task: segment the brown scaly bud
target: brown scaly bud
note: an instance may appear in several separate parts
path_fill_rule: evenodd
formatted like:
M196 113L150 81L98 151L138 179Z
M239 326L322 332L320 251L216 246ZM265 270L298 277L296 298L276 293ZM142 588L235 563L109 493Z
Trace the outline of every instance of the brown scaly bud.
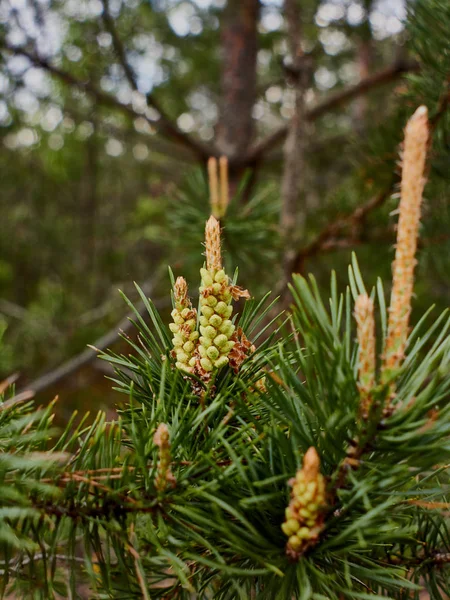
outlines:
M220 225L216 218L212 215L206 223L205 234L206 262L206 267L208 271L212 271L214 274L222 269L221 248Z
M154 435L153 440L154 444L159 448L159 458L157 468L157 472L155 480L155 486L159 493L166 490L168 486L175 487L176 483L176 480L172 473L170 468L171 460L169 433L168 427L165 423L161 423L158 427Z
M255 351L255 348L245 335L242 329L239 326L230 339L235 343L228 356L230 366L237 375L243 362L249 355Z
M420 106L406 124L402 164L401 197L399 208L399 218L397 230L397 240L395 258L393 265L393 281L389 311L388 329L384 352L383 381L387 382L391 377L394 370L399 368L403 360L409 331L408 330L414 279L415 258L420 220L422 197L425 182L424 173L429 132L427 110L426 106Z
M371 392L375 385L376 359L375 325L373 300L366 295L361 295L356 298L354 315L357 325L357 336L359 348L359 354L358 365L359 375L358 388L360 393L361 403L361 413L363 418L367 418L371 400Z
M315 448L311 446L303 457L303 468L298 471L295 477L288 482L292 487L290 503L286 510L286 519L282 526L282 531L289 537L286 548L286 553L293 560L298 560L308 547L316 543L323 528L326 502L326 482L324 477L320 472L320 459Z
M197 311L193 308L190 300L187 295L188 291L187 284L183 277L178 277L174 287L174 299L175 307L172 311L171 315L174 322L168 325L174 336L172 340L174 347L171 354L176 360L176 367L181 370L189 373L193 372L196 362L194 355L199 334L196 330L197 316Z
M188 297L188 288L186 280L182 277L178 277L175 283L174 290L174 298L176 307L180 310L184 308L191 308L191 303Z

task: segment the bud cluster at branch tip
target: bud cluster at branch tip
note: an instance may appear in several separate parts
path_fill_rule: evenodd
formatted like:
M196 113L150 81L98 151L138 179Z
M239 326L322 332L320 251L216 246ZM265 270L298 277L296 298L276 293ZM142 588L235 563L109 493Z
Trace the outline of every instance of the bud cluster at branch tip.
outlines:
M234 286L230 285L229 279L222 267L220 239L220 224L212 215L205 226L206 268L201 268L200 307L201 315L199 320L200 324L200 334L198 350L200 376L208 374L215 368L220 368L229 363L228 355L236 343L232 338L236 327L231 320L233 309L231 303L234 298L249 297L249 293Z
M388 381L392 375L393 370L398 369L403 361L408 334L409 319L411 311L411 301L413 293L415 260L420 219L422 197L425 181L424 174L429 133L427 110L426 106L420 106L409 120L406 126L402 162L401 197L399 208L399 218L397 230L397 240L395 258L393 265L393 281L389 311L388 330L384 352L383 381Z
M361 414L363 418L367 418L371 401L371 392L375 385L376 369L376 339L375 334L374 301L364 294L358 296L356 300L354 314L357 325L357 336L359 348L358 368L359 372L358 387L360 393L361 403Z
M324 477L320 472L320 459L315 448L311 446L304 456L302 469L298 471L295 477L288 482L292 487L290 504L286 509L286 519L282 526L283 533L289 537L286 548L286 554L296 561L306 549L317 541L322 530L324 519L324 511L326 504L326 482Z
M165 491L168 486L175 487L176 483L176 480L170 469L171 459L169 435L169 431L167 426L165 423L161 423L158 427L154 435L153 440L154 444L159 448L159 459L157 467L157 473L155 479L155 486L158 491L161 492Z
M235 326L231 319L233 310L232 301L241 297L250 298L249 292L237 286L232 285L222 266L220 224L212 215L206 223L205 231L206 267L201 269L200 303L199 330L197 332L197 314L188 297L186 281L181 277L177 279L174 290L175 307L172 312L173 322L169 326L174 335L172 355L176 360L176 367L205 381L209 381L214 370L219 369L229 363L228 355L237 344L236 352L232 356L232 366L235 371L239 369L245 357L251 349L251 344L242 332L236 337ZM193 383L196 394L198 386Z
M196 362L194 355L196 344L199 334L196 330L197 312L192 306L187 294L187 283L183 277L178 277L174 287L174 301L175 307L172 311L171 315L174 321L168 326L174 335L172 342L175 348L171 351L176 360L176 365L178 369L192 373Z

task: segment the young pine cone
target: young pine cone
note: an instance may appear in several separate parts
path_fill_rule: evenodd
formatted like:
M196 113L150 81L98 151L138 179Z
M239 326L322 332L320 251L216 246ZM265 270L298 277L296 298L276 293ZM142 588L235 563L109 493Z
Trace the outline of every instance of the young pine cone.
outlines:
M311 447L306 453L303 460L303 468L298 471L295 478L291 479L289 483L292 487L290 503L286 510L286 520L282 525L282 530L289 537L286 548L287 555L296 560L309 546L317 541L323 526L324 510L326 503L326 484L324 476L320 472L320 460L315 448Z

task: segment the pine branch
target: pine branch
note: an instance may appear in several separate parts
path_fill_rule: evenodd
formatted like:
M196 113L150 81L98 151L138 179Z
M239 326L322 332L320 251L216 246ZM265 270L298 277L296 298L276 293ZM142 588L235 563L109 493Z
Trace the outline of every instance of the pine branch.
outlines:
M202 145L180 130L172 120L170 119L152 93L148 92L145 96L147 106L154 108L159 113L162 126L162 132L166 134L169 138L176 140L186 147L190 147L199 157L204 162L210 155L214 153L213 149ZM135 91L139 92L136 75L128 61L126 55L126 50L119 35L113 19L110 13L109 0L102 0L103 8L102 16L104 24L112 39L114 49L118 59L124 71L127 80L131 88Z
M61 69L51 64L47 59L27 50L26 48L8 45L4 40L2 50L14 55L26 57L34 65L43 69L63 82L71 87L75 87L82 90L94 98L98 103L118 110L132 118L143 118L153 127L157 127L157 121L150 119L146 114L137 113L131 105L123 103L118 100L113 96L102 91L90 81L83 81L77 78L67 71ZM161 126L160 133L175 141L193 152L202 162L206 162L209 156L215 152L212 149L205 147L202 143L179 130L161 110L152 95L150 95L150 101L147 96L147 103L157 110L160 115Z
M419 67L417 63L400 61L395 63L379 72L371 75L357 84L334 94L306 112L306 118L312 122L329 112L338 108L352 100L381 86L395 81L406 73L415 72ZM288 125L284 125L260 141L250 150L245 158L245 163L250 165L255 164L263 159L265 155L281 143L285 138L289 129Z

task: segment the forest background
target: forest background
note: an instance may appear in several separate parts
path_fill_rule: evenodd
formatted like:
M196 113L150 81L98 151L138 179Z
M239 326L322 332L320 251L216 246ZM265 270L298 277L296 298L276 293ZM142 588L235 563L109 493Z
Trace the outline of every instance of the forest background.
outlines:
M441 308L449 306L450 146L449 126L450 8L445 0L228 0L1 0L0 5L0 330L5 330L0 377L18 373L18 390L32 389L43 404L59 393L59 417L65 421L75 407L113 409L116 399L105 379L108 369L87 346L120 348L117 331L128 330L127 309L117 290L138 301L133 282L137 281L162 312L170 310L168 264L187 275L196 271L204 223L211 211L207 164L210 157L228 157L230 203L223 218L225 257L240 270L239 281L257 296L272 288L288 306L287 283L291 272L314 272L321 286L328 286L330 268L336 269L339 282L346 282L351 252L356 249L367 285L375 284L377 275L389 280L393 251L399 148L405 121L420 103L428 105L433 131L413 318L434 302Z

